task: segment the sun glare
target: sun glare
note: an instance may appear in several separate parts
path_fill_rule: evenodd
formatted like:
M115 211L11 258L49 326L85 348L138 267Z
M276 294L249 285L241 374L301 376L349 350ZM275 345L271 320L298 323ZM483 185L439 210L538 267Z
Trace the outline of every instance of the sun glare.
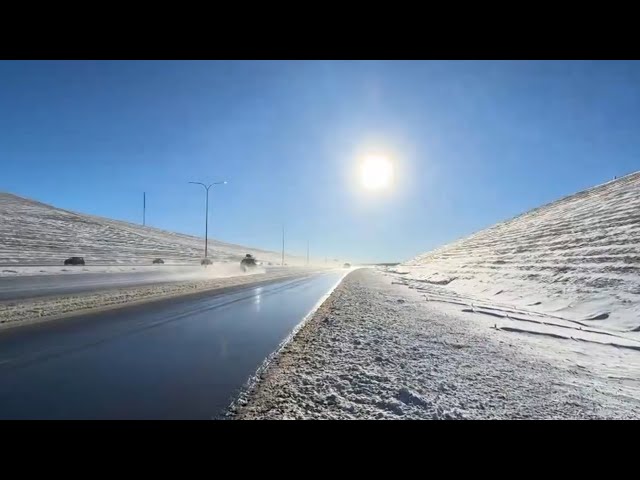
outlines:
M360 177L362 185L367 189L374 190L378 190L388 188L392 182L393 174L393 167L391 163L386 157L378 156L367 156L362 162L360 168Z

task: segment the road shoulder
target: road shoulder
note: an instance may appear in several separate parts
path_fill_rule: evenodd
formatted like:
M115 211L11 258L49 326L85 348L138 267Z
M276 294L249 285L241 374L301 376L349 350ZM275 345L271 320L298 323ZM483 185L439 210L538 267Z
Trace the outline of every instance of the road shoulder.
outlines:
M229 416L238 419L411 419L640 418L640 397L635 384L625 388L624 382L588 368L579 368L568 350L563 358L558 353L561 349L555 347L553 356L546 354L538 338L534 344L524 336L493 329L486 324L466 315L425 300L424 296L371 269L360 269L349 274L310 320L284 348L265 370L254 387L232 406ZM598 346L604 352L613 352L610 347ZM548 339L557 346L561 340Z

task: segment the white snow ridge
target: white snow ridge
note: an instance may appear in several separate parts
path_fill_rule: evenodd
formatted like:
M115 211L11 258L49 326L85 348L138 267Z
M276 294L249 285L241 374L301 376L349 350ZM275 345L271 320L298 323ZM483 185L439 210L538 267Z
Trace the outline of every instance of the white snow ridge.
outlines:
M425 287L451 301L466 303L480 302L486 307L503 307L552 316L616 332L640 332L640 171L566 197L474 234L466 238L419 256L395 269L415 288Z
M0 192L0 264L29 265L62 265L63 260L71 256L83 256L88 264L142 264L149 265L154 258L161 257L168 263L196 263L203 255L204 239L197 237L95 216L71 212L11 194ZM210 238L208 244L208 255L215 261L236 261L249 252L261 260L280 264L282 254L221 242ZM284 260L290 265L305 263L303 258L288 256Z

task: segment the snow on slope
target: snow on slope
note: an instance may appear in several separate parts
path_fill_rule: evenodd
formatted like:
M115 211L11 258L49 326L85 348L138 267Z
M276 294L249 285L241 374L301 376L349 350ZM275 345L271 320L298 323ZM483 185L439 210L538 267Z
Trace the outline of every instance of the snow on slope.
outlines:
M480 301L499 306L517 307L532 312L543 313L617 331L640 331L640 171L618 179L566 197L474 234L468 237L419 256L397 268L411 284L435 287L470 301Z
M39 265L61 265L63 260L71 256L83 256L88 264L150 264L154 258L161 257L168 263L196 263L203 257L204 239L187 235L100 217L76 213L60 209L38 202L7 193L0 193L0 264ZM216 261L237 261L247 253L253 253L259 260L280 264L282 254L220 242L209 238L207 255ZM289 265L304 264L304 259L286 255L285 260Z

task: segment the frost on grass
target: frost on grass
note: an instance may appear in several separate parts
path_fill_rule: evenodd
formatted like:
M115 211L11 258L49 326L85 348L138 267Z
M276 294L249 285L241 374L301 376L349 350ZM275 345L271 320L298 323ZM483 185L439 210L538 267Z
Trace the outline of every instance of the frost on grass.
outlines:
M470 321L463 313L445 312L439 306L426 302L422 295L403 286L392 285L388 278L372 270L362 269L350 274L264 372L258 383L231 407L230 416L241 419L387 419L596 418L640 418L637 385L622 390L619 382L600 372L576 367L572 356L541 356L537 345Z

